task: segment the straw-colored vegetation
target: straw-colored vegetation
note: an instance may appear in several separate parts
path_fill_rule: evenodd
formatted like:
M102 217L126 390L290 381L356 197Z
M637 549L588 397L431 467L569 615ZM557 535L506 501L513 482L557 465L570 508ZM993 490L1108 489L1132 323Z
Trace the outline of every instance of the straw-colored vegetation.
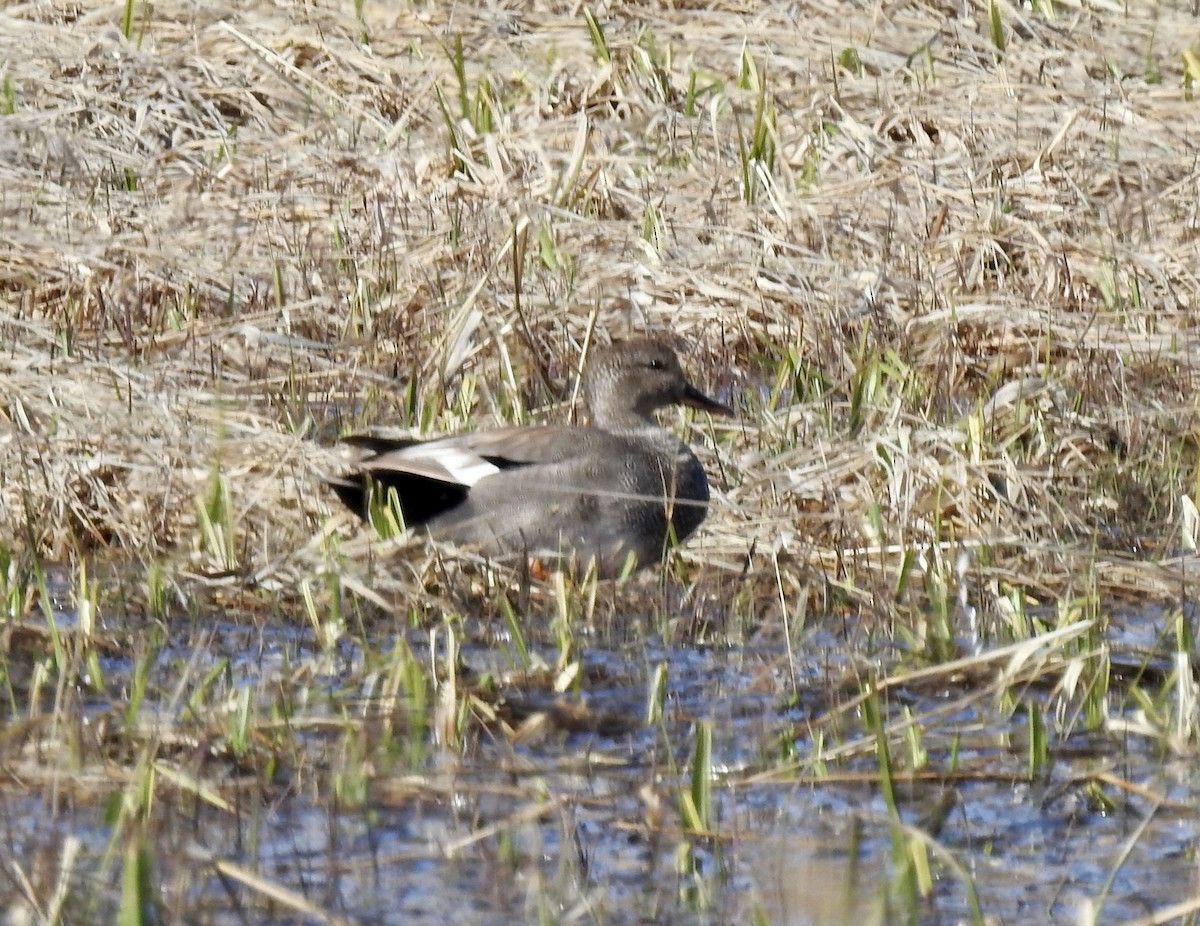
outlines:
M337 922L337 903L205 841L169 837L168 796L188 819L257 820L266 801L300 799L315 807L389 806L457 793L452 781L411 777L435 750L465 758L484 740L516 744L538 724L604 732L663 721L663 669L638 649L649 684L644 717L589 714L584 646L782 642L778 704L804 702L803 631L818 619L847 630L849 651L800 720L781 715L746 744L743 786L865 768L885 796L896 867L933 837L905 831L890 784L902 770L958 771L959 740L938 713L887 703L888 692L954 689L955 705L1019 719L1029 740L1011 775L1036 778L1051 759L1046 740L1119 729L1174 752L1194 750L1196 734L1186 620L1164 620L1160 639L1129 658L1128 714L1114 707L1106 627L1114 602L1183 606L1196 584L1200 243L1196 18L1187 6L1135 3L529 3L18 4L0 10L0 583L5 606L3 775L37 795L36 806L107 806L107 852L68 841L47 861L8 865L8 906L39 922L135 913L151 894L169 918L219 920L225 890L253 907ZM381 422L430 433L570 417L587 344L646 331L683 338L692 379L739 410L735 421L673 416L706 463L716 496L706 525L668 564L622 585L498 574L411 538L372 538L323 487L337 435ZM665 824L647 795L637 825L721 843L710 728L699 722L646 779L670 798ZM505 652L505 668L465 678L455 647L486 639ZM542 781L510 825L566 814L566 797ZM561 911L581 873L562 874L539 901ZM928 853L972 899L968 874L937 846ZM912 656L880 658L880 638Z

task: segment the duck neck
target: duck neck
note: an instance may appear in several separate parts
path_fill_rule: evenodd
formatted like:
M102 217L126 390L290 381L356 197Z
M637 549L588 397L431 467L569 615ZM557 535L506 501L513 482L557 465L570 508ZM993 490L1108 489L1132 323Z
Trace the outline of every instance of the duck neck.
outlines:
M592 426L611 433L630 435L645 435L662 433L663 429L652 412L642 413L635 409L627 409L620 412L609 410L602 410L589 414Z

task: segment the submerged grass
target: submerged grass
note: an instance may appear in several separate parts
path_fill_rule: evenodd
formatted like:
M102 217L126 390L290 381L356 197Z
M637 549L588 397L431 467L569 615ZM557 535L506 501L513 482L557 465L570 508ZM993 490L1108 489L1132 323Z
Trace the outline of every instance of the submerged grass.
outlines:
M976 922L1010 909L972 838L969 812L954 813L999 781L1031 812L1072 798L1098 818L1145 800L1140 846L1169 837L1151 825L1173 757L1194 757L1198 740L1192 600L1197 574L1197 182L1190 12L1167 5L1015 8L984 0L959 9L806 4L802 24L788 5L484 5L12 6L0 18L0 599L0 763L13 856L3 862L3 908L43 922L387 919L404 913L390 887L413 859L472 859L451 872L466 897L503 883L495 908L530 919L784 921L794 892L740 887L771 868L754 840L802 829L778 804L768 825L752 808L782 787L844 805L838 847L866 838L888 860L887 897L853 919L917 922L937 911ZM336 436L383 421L422 433L570 418L588 344L647 330L683 337L694 378L739 409L737 420L673 419L705 460L716 495L705 528L660 569L617 581L504 573L406 535L381 499L378 537L335 508L324 485ZM1119 908L1110 877L1090 895L1046 900L1097 915ZM617 834L645 846L649 872L629 891ZM1123 628L1118 602L1156 609L1156 634Z

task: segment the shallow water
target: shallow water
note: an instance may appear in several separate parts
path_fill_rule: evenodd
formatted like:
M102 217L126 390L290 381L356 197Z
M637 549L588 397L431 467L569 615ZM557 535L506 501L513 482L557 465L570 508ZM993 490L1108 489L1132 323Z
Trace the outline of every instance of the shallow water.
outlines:
M1187 758L1171 759L1153 737L1082 732L1052 739L1047 765L1036 776L1026 774L1027 714L1001 697L971 698L970 684L898 687L882 703L889 721L919 716L924 777L905 779L903 738L891 738L897 805L906 836L923 832L933 880L914 906L906 905L874 748L849 748L865 734L859 709L830 722L827 717L859 694L845 680L888 668L900 656L893 648L846 637L843 624L811 625L789 650L776 639L725 647L665 643L650 636L619 648L586 645L573 693L561 697L548 686L553 673L515 673L494 625L460 648L460 686L496 679L478 692L510 724L475 723L463 744L438 747L431 703L417 753L406 752L400 713L364 722L388 664L350 643L318 654L309 633L262 622L225 621L186 628L157 651L139 718L162 725L159 760L220 794L226 806L192 789L169 786L161 773L139 827L118 828L143 834L163 921L195 922L511 923L515 922L865 924L910 921L912 909L923 924L970 922L972 885L982 914L998 922L1073 922L1101 908L1100 922L1134 919L1197 894L1200 770ZM68 884L65 921L102 921L114 915L127 837L109 845L132 774L118 753L99 764L80 758L78 782L65 772L39 779L21 771L53 764L9 743L7 784L0 792L0 838L11 850L0 894L9 924L27 922L50 901L47 885ZM212 740L166 744L174 724L186 728L187 698L173 684L180 677L213 678L231 712L248 697L263 702L259 739L240 760L229 758L217 713L202 725ZM681 814L699 721L712 722L712 813L708 833L687 832ZM1168 618L1156 613L1118 615L1108 625L1106 643L1133 665L1152 665ZM86 715L101 719L120 709L135 661L108 656L103 689L78 693ZM433 666L444 653L444 637L415 629L403 639L418 664ZM661 717L645 722L652 681L664 676ZM1108 717L1135 721L1139 715L1114 687ZM810 761L817 743L845 748L818 767ZM268 735L288 736L289 747L274 752L263 746ZM1054 692L1030 688L1029 699L1052 706ZM542 662L554 664L555 649L533 645ZM266 901L264 884L283 889L283 897ZM291 714L265 722L284 703ZM30 729L13 720L10 737Z

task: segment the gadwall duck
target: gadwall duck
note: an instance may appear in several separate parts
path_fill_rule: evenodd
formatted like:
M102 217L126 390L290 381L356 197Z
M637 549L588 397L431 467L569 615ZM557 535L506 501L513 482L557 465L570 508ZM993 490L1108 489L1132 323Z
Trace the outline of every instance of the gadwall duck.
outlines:
M493 560L576 557L581 564L594 556L600 576L612 577L627 569L661 562L669 539L682 543L704 520L710 493L704 468L690 448L655 422L655 411L675 403L718 414L732 414L728 407L705 396L687 381L675 351L661 341L642 339L594 349L582 385L591 425L515 427L452 436L423 442L358 435L344 439L356 458L352 475L329 481L341 501L366 520L373 500L395 495L406 527L419 527L435 539L473 547Z

